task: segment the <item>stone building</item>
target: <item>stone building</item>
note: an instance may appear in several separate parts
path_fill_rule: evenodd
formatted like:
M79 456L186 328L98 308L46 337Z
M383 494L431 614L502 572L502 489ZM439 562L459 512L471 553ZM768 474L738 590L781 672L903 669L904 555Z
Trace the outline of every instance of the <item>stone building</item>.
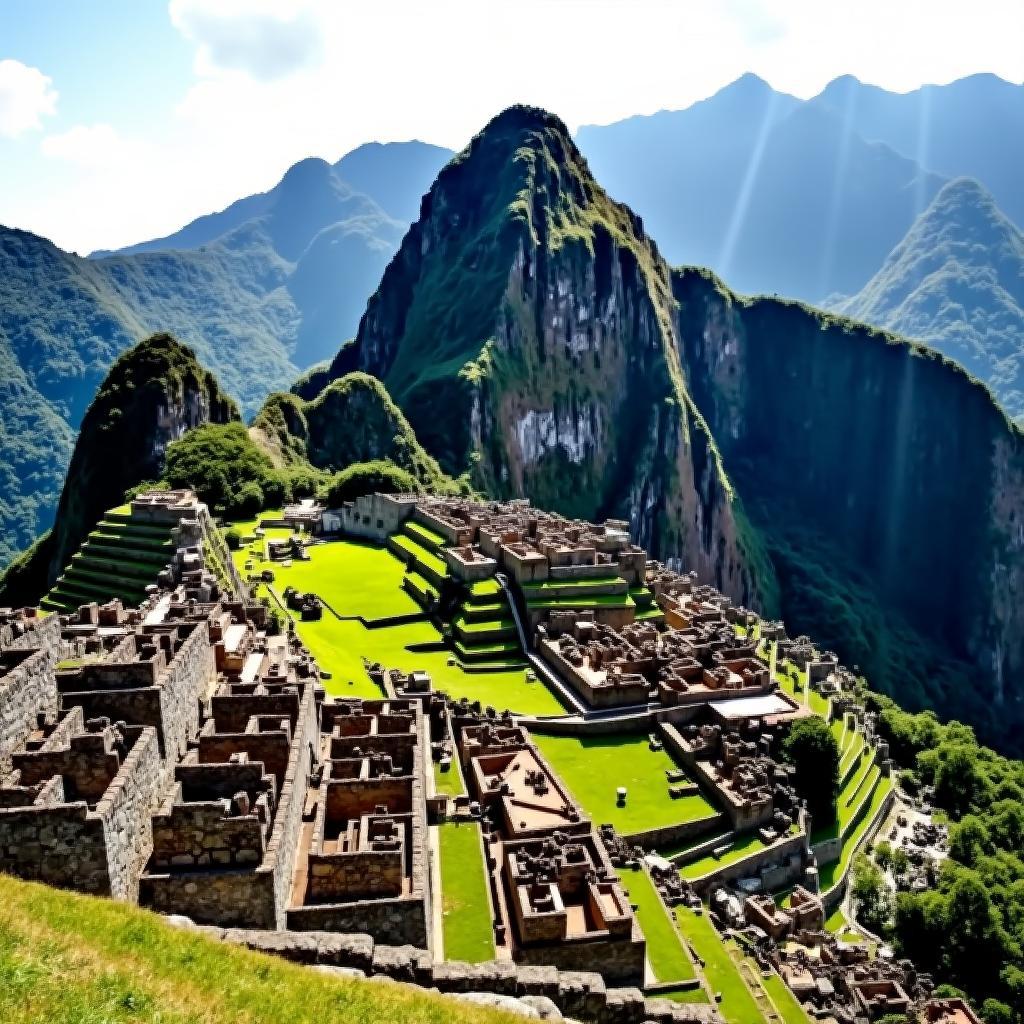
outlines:
M431 907L426 814L426 728L421 703L416 700L387 701L347 701L323 706L323 769L319 784L309 796L316 803L313 824L305 829L287 917L289 929L369 933L378 941L429 948Z
M104 718L85 720L81 707L73 706L56 721L43 722L12 755L13 771L0 782L0 870L25 878L99 895L132 900L137 894L138 874L152 847L149 815L159 792L161 773L156 729L111 722Z

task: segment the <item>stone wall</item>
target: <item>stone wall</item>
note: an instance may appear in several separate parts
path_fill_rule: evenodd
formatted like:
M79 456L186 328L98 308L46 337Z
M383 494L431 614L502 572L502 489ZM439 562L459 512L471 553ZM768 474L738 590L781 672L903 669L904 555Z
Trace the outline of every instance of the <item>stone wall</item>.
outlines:
M26 649L10 649L0 654L0 715L0 780L11 771L11 753L22 743L33 728L40 713L55 714L57 699L54 673L55 659L54 648L44 647L34 651Z
M487 992L515 997L534 996L550 998L563 1016L591 1024L722 1024L714 1003L677 1003L666 999L646 998L639 988L608 988L601 974L587 971L561 971L552 966L518 965L506 960L472 964L455 961L434 961L427 951L409 946L397 947L377 944L366 934L342 935L316 931L273 933L233 929L201 928L212 937L285 958L298 964L343 968L450 993Z
M32 805L14 808L0 808L0 869L19 877L97 895L134 900L138 867L148 854L151 843L149 812L155 799L160 777L157 739L154 729L144 728L105 795L92 812L84 801L64 803L62 785L50 786L43 798Z
M375 494L360 497L336 510L341 520L341 529L344 534L371 540L381 543L391 534L397 531L412 514L415 508L415 498L407 496Z
M288 929L302 931L322 931L352 933L368 933L380 941L395 945L410 945L424 950L429 946L430 926L426 901L422 899L396 898L392 899L371 899L317 906L305 906L288 909Z
M741 860L715 869L698 879L691 881L695 890L703 895L720 886L728 884L742 878L758 877L765 871L770 872L773 887L780 888L801 881L803 877L803 866L806 837L801 831Z
M299 709L288 766L278 795L273 827L260 863L245 867L215 871L210 870L153 872L143 876L140 891L141 901L156 910L165 913L183 914L196 920L226 926L272 929L284 928L286 907L291 885L302 822L302 816L317 729L315 695L312 687L306 687Z
M575 972L598 966L601 977L610 981L629 984L642 983L645 971L646 946L638 924L634 919L632 941L563 942L559 944L534 947L518 945L514 953L517 964L554 967L561 971Z

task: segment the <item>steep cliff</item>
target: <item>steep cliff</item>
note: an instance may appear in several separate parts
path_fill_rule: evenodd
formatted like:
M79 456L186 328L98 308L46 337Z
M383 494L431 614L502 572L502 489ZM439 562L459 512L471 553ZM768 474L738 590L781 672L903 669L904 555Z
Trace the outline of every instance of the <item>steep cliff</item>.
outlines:
M33 603L55 578L105 510L122 502L125 491L141 482L160 478L166 446L190 429L204 423L224 423L240 418L234 402L222 391L215 377L201 366L192 350L166 334L155 334L131 348L115 361L84 416L56 513L54 528L10 568L0 582L0 604Z
M934 706L940 714L967 717L987 734L1009 745L1024 714L1024 611L1018 598L1024 586L1024 449L1021 436L983 386L936 352L882 332L790 302L736 296L708 272L689 269L673 272L680 351L694 397L721 447L724 460L770 552L781 587L782 609L791 628L806 630L867 672L873 682L912 707Z
M710 433L687 391L679 361L669 269L632 211L610 200L591 175L560 120L540 110L514 106L497 117L440 174L363 316L355 343L342 349L330 369L335 379L357 367L383 380L428 451L454 476L468 470L476 487L496 496L524 495L568 515L628 517L635 537L661 557L678 559L741 601L758 601L770 584L749 569L760 562Z

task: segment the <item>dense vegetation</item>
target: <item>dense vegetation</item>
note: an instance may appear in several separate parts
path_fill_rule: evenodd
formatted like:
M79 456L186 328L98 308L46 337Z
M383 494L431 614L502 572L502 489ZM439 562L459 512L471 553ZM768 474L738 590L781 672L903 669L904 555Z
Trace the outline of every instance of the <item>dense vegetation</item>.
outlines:
M946 185L873 277L859 293L837 307L851 316L926 342L957 361L990 386L1010 415L1018 419L1024 412L1024 235L997 207L991 195L978 182L961 178Z
M839 787L840 750L837 740L826 721L818 715L796 720L789 730L782 744L781 755L794 769L794 784L805 799L814 822L827 822L833 819Z
M1009 759L977 743L973 730L955 721L943 726L932 711L910 715L885 696L871 694L869 700L879 711L879 732L890 743L890 753L904 769L903 787L924 793L950 821L949 859L943 863L936 886L921 892L899 891L892 907L878 898L879 880L868 867L860 867L860 899L867 900L874 913L873 924L894 940L900 953L911 958L919 968L967 992L982 1009L986 1020L995 1024L1024 1019L1024 763ZM894 851L879 843L882 864L891 870Z
M277 508L287 501L315 494L324 477L307 467L276 468L267 454L254 442L243 424L235 422L227 424L208 424L196 427L168 446L162 480L170 487L191 487L211 509L232 518L249 518L265 508Z

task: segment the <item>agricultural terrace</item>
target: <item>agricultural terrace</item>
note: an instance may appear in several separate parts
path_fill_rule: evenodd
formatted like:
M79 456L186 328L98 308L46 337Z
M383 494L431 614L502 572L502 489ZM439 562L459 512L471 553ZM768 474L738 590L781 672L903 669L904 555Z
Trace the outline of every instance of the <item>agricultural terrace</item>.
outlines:
M474 822L450 822L437 827L442 888L442 926L445 959L474 963L494 959L492 915L484 866L479 826Z
M636 870L620 869L618 875L631 903L636 906L636 914L647 943L647 959L653 974L658 983L683 982L696 978L696 972L691 959L671 918L646 871L641 868Z
M595 823L611 823L621 835L630 835L715 816L717 812L704 796L698 794L675 799L670 796L666 773L680 768L664 749L651 750L646 737L634 734L585 737L540 735L534 730L534 740L580 805ZM618 806L616 789L623 786L628 790L624 806Z
M526 715L556 715L564 713L562 705L541 681L529 682L523 668L496 669L462 666L435 626L401 585L407 569L388 549L345 540L309 546L310 561L292 560L290 565L265 559L263 539L256 539L231 554L243 576L269 569L275 574L273 584L261 584L256 593L268 596L280 613L294 619L296 632L330 677L323 684L334 695L374 699L382 694L366 673L364 659L403 671L423 670L430 674L435 688L457 699L464 697L501 709L507 708ZM322 619L306 621L286 609L283 594L288 586L318 595L325 604ZM233 524L244 538L250 535L259 522L254 520ZM376 625L383 619L420 615L419 620L390 625ZM288 528L263 529L265 538L290 537Z
M705 977L713 993L721 996L719 1008L723 1018L731 1024L766 1024L766 1016L759 1007L724 941L706 913L699 913L687 907L676 907L676 918L686 940L702 964Z
M757 833L751 832L739 835L727 851L716 857L710 853L681 867L679 873L683 879L694 881L707 874L761 852L773 844L765 843ZM796 833L800 828L796 825L792 825L785 838ZM697 843L705 842L705 837L701 837Z

